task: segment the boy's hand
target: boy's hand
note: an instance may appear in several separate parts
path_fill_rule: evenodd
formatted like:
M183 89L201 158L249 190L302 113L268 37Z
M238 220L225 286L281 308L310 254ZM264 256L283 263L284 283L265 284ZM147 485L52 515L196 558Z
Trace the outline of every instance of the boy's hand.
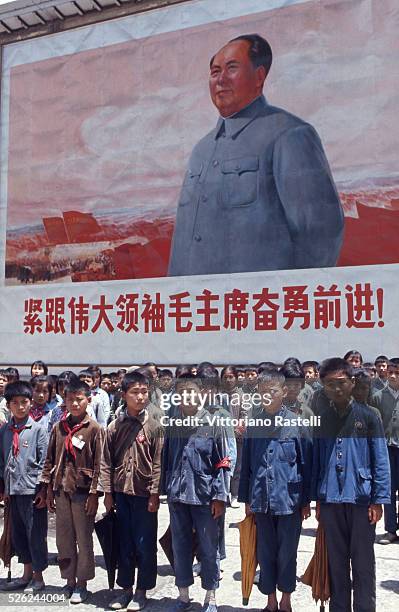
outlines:
M113 495L110 493L105 493L104 500L104 504L106 511L106 513L109 513L114 506L114 502Z
M47 492L45 488L41 488L34 500L34 504L37 509L42 509L46 507L47 505Z
M97 512L98 506L98 498L97 494L92 493L88 495L85 506L85 511L88 516L95 516Z
M375 524L381 519L382 515L382 505L380 504L370 504L370 505L368 509L368 517L371 524Z
M214 519L221 517L225 509L225 503L222 501L217 500L213 500L212 502L211 500L211 513Z
M307 504L307 505L301 508L301 519L302 521L308 519L311 515L311 513L310 504Z
M318 522L319 522L320 518L320 503L318 500L316 503L316 508L315 517Z
M159 495L157 494L151 494L148 501L148 511L151 512L157 512L159 509L160 504Z
M245 505L245 515L248 516L252 515L253 513L253 511L251 509L249 504L247 502Z
M46 501L48 510L50 513L54 513L56 510L56 508L54 494L51 488L48 488L47 493Z

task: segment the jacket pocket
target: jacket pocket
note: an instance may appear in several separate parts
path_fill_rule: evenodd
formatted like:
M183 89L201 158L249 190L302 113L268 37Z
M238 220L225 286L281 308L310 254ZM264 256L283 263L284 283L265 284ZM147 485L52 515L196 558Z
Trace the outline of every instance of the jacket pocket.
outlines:
M297 456L295 442L294 440L280 440L279 442L280 448L279 457L282 462L287 462L291 465L295 464L297 460Z
M366 468L358 468L357 490L357 494L356 499L359 501L367 501L371 498L372 476L370 470Z
M90 487L92 482L93 476L93 470L89 468L78 468L77 471L77 487L80 488L86 488Z
M291 507L299 507L301 503L302 497L303 486L302 479L297 480L293 481L287 483L287 489L288 495L290 502Z
M183 182L179 200L179 206L185 206L194 200L195 196L195 191L200 177L203 169L203 163L197 164L192 164L186 172Z
M224 161L221 166L222 176L222 204L224 208L246 207L257 200L258 194L259 158L256 156L248 156Z

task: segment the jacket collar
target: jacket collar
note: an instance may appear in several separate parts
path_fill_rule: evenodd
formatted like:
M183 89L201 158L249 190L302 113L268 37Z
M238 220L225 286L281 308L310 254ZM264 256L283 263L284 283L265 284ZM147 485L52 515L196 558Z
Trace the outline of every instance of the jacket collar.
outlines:
M219 117L216 127L215 134L215 139L217 139L224 131L227 137L236 138L234 137L240 132L251 122L268 106L265 98L262 94L240 111L228 118Z

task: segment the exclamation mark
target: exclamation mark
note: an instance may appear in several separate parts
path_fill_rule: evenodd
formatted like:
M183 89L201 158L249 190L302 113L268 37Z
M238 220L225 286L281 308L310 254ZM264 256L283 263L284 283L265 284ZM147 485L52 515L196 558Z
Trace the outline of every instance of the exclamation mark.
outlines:
M378 314L380 321L379 319L378 326L380 327L384 327L384 321L382 320L383 314L383 289L380 288L376 290L377 304Z

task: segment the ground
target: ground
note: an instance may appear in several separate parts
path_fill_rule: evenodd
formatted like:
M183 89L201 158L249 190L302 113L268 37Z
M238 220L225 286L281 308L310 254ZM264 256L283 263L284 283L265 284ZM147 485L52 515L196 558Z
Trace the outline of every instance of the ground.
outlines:
M227 559L224 563L223 577L217 595L219 612L231 612L235 610L257 612L265 607L265 599L254 585L248 607L242 606L240 577L240 554L237 522L244 518L244 511L242 506L239 510L228 508L226 520L226 537ZM398 566L399 556L399 542L386 546L375 544L377 564L377 609L386 612L396 612L399 608L398 602L399 586ZM171 568L162 550L158 550L158 580L156 589L149 593L150 599L147 608L149 612L166 612L177 595ZM98 542L95 537L96 571L96 578L88 584L91 594L88 603L74 607L78 612L84 610L91 612L96 609L108 609L108 604L115 594L108 589L107 576ZM313 517L305 522L300 541L298 555L298 576L302 575L311 558L315 540L316 523L313 510ZM55 522L52 516L50 520L48 541L51 558L51 564L44 574L48 592L59 593L63 582L60 578L58 567L55 563ZM315 612L320 609L312 600L310 588L299 582L292 601L294 612ZM28 609L33 612L45 609L53 610L62 609L63 605L33 604L23 606L20 602L12 604L6 594L1 594L0 599L0 606L11 610L14 606L23 611ZM193 612L200 612L204 594L200 585L200 578L195 578L195 583L189 592L194 601ZM168 525L168 510L166 504L161 504L159 515L159 537L164 533ZM17 561L13 558L12 567L13 578L18 575L20 570ZM7 571L2 567L0 571L0 583L6 578ZM378 534L383 533L383 526L381 522L376 530ZM100 507L99 518L103 509Z

